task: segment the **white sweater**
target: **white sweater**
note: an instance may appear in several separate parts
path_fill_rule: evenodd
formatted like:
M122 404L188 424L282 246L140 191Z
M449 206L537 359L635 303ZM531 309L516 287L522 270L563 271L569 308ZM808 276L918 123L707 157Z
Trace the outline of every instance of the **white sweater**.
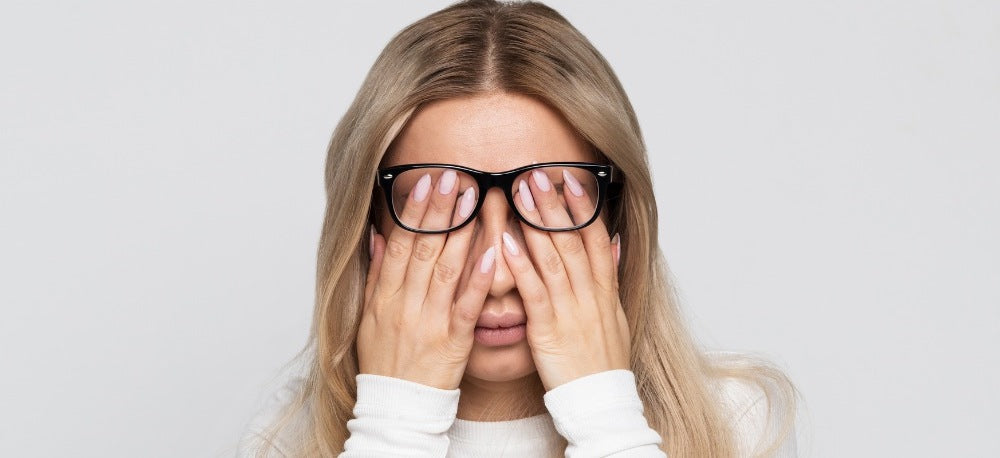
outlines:
M435 456L458 457L547 457L564 455L568 457L665 457L659 446L663 439L648 425L632 371L619 369L588 375L559 386L545 393L544 400L548 413L510 421L484 422L456 419L460 389L445 390L397 378L360 373L356 378L358 398L353 411L355 417L346 423L350 434L341 457ZM770 441L783 420L779 415L768 416L768 404L763 391L733 379L724 379L718 385L740 447L740 456L751 456L759 442ZM251 457L263 446L258 442L265 428L278 418L280 411L301 388L302 378L294 378L276 393L251 422L240 444L238 457ZM795 434L792 430L775 457L794 458L796 454ZM286 456L290 440L279 436L273 446L273 456ZM306 420L299 418L297 424L304 425Z

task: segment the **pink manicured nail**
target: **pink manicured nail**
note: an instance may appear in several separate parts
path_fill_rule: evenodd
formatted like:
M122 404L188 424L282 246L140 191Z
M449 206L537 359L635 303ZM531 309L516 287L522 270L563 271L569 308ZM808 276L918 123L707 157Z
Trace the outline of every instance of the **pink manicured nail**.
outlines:
M515 256L519 254L519 250L512 236L509 233L505 232L502 235L504 245L510 254Z
M431 178L429 174L425 174L418 182L414 187L413 196L415 201L420 202L426 198L431 186Z
M475 197L475 193L474 188L470 187L463 193L459 207L459 214L462 219L467 218L471 214L474 209L476 202Z
M449 194L454 188L456 181L457 175L455 171L452 170L448 170L443 173L439 183L439 192L442 194Z
M369 236L370 234L369 247L369 252L370 258L374 256L374 247L375 241L374 237L376 232L375 229L374 225L370 225L370 231Z
M535 170L531 173L537 185L541 191L546 192L551 189L551 184L546 174L539 170Z
M523 204L528 211L535 211L535 204L532 197L528 186L524 180L519 181L519 194Z
M578 197L582 196L584 192L580 184L568 171L564 169L563 172L563 176L566 183L572 193L573 194Z
M490 247L483 256L480 269L481 273L488 273L492 267L494 263L495 259L495 251L494 247Z

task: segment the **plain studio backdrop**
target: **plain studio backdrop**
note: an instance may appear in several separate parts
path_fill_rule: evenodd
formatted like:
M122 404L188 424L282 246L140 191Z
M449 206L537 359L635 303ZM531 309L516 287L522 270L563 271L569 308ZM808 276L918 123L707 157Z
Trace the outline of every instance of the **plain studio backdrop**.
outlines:
M238 436L261 401L283 380L279 368L305 343L313 305L315 256L324 206L323 169L329 137L377 55L396 31L449 2L137 2L133 1L41 2L7 0L0 8L0 455L23 457L232 457ZM804 396L798 425L801 456L1000 457L1000 281L1000 210L1000 2L965 0L817 1L591 2L551 1L608 58L631 98L645 134L658 198L661 242L693 330L705 347L762 354L785 368Z

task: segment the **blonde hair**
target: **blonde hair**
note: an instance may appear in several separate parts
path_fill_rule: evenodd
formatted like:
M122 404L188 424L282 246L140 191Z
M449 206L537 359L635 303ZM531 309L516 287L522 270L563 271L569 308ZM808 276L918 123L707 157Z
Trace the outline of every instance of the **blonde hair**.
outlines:
M307 416L307 427L295 433L295 456L334 456L342 451L356 398L357 355L355 346L368 261L368 227L376 169L396 135L421 103L500 90L535 97L558 110L583 138L604 155L626 179L615 213L609 215L609 227L623 236L620 297L630 327L632 367L650 426L662 436L665 451L672 457L730 457L736 455L736 441L727 424L720 397L711 380L730 376L750 382L782 397L786 420L773 447L790 431L794 417L794 388L781 372L762 361L742 358L727 362L711 358L697 347L684 325L657 238L657 211L645 147L634 111L612 68L590 42L556 11L538 2L504 3L488 0L459 2L409 25L392 39L375 62L350 108L340 121L329 144L325 175L328 202L319 245L315 308L309 341L298 357L308 354L308 372L301 391L271 430L270 439L288 428L293 416Z

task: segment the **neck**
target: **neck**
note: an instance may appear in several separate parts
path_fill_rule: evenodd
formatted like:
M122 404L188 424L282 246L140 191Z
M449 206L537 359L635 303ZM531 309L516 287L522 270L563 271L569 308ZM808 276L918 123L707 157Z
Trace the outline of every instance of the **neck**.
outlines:
M457 414L457 418L465 420L478 421L504 421L525 418L546 413L543 398L545 391L537 372L532 373L519 379L501 382L482 380L466 375L460 384L460 396Z

